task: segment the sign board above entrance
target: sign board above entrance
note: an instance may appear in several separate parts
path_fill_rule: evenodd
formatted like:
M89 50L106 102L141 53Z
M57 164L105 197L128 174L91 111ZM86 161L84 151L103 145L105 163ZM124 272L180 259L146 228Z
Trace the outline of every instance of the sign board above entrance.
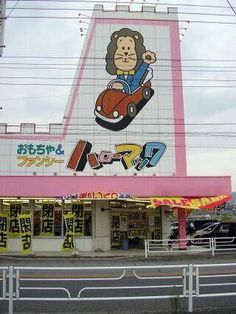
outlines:
M101 199L108 200L121 199L125 199L132 198L132 196L130 194L126 193L106 192L85 192L81 193L75 194L70 194L62 197L62 199Z

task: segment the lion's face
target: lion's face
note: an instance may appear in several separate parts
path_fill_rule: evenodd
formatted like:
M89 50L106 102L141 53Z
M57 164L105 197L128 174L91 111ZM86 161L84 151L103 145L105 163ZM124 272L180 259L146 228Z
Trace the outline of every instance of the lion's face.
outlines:
M137 63L137 55L135 47L135 42L133 38L129 36L122 36L117 38L117 50L115 51L114 58L114 63L118 70L125 71L130 71L134 69L136 67Z

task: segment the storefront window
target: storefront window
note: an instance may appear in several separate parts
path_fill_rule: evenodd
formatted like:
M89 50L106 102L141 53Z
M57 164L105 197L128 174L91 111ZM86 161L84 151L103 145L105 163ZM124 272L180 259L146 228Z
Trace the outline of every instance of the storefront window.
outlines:
M34 236L38 236L40 235L41 223L41 210L34 210L33 215L33 234Z
M1 213L7 215L8 219L8 235L11 237L19 237L20 235L19 215L30 214L29 200L9 199L2 199L1 202Z
M70 200L66 200L64 204L64 214L71 212L74 214L74 219L75 237L93 236L92 235L92 212L91 203L90 201ZM64 225L64 235L65 233L65 223Z
M111 247L120 247L124 241L128 241L130 248L134 247L139 248L143 248L144 242L143 240L147 238L150 239L161 239L161 215L160 217L161 210L151 210L146 207L146 204L141 202L111 201L110 205L112 209L111 214Z
M18 215L23 214L32 214L32 224L33 236L40 237L63 237L65 234L65 229L63 215L65 213L73 212L75 216L75 227L76 237L92 236L92 214L91 201L81 201L77 200L73 201L69 200L64 201L60 200L47 199L27 200L25 199L19 200L2 199L0 206L0 212L7 215L9 217L8 230L10 237L19 237L20 233L18 219Z
M35 208L33 212L33 228L34 236L43 236L41 237L50 236L62 236L62 202L60 201L46 200L35 200Z
M54 219L54 235L57 236L62 236L62 210L55 210Z
M92 211L90 210L85 210L84 221L84 236L92 236Z

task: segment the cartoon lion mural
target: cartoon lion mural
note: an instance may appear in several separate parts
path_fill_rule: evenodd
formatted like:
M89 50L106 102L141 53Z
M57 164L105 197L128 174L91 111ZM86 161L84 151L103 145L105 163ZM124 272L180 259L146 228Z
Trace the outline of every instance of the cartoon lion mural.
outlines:
M132 92L139 87L142 83L142 79L148 68L150 64L156 62L156 54L146 49L143 42L144 42L142 35L138 31L133 31L127 28L122 28L121 30L114 32L111 36L111 40L107 48L106 63L106 69L109 74L113 75L117 75L117 79L120 79L127 82L131 89ZM114 83L113 88L122 89L125 87L119 83Z
M116 75L116 78L109 82L106 89L101 92L97 99L95 106L94 113L96 117L95 120L99 125L109 130L118 131L125 129L132 121L155 93L151 86L152 72L149 65L156 62L156 53L145 49L143 37L139 32L127 28L123 28L112 33L110 42L107 47L107 53L105 58L106 64L106 71L112 75Z

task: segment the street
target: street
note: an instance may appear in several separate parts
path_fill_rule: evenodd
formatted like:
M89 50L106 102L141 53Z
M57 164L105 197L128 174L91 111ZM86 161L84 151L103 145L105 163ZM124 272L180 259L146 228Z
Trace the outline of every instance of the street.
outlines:
M143 313L186 312L188 308L188 302L187 298L174 297L173 299L127 300L100 300L104 298L132 297L180 295L183 290L182 283L182 269L175 267L169 269L165 268L159 268L137 269L134 274L133 269L128 269L122 278L123 270L109 269L109 267L132 267L165 265L174 265L194 263L202 264L213 263L229 263L234 261L234 255L220 256L213 258L195 256L176 259L172 257L147 260L138 259L134 260L130 259L124 260L115 259L105 260L95 260L91 259L83 260L73 258L67 259L49 259L43 258L10 260L2 259L0 266L13 265L17 267L50 267L50 270L40 269L19 269L20 283L19 298L57 298L57 301L34 301L30 300L14 301L14 313ZM225 297L193 298L193 308L202 312L215 312L224 310L225 313L236 313L236 299L234 295ZM229 276L209 279L201 278L201 284L212 283L232 282L230 274L236 273L236 266L229 269L218 267L211 269L204 269L203 274L215 274L219 272ZM200 293L235 292L235 284L222 287L201 287ZM84 270L72 269L77 267L105 267L101 270ZM8 303L4 300L0 313L8 313ZM98 302L88 298L101 298ZM52 269L55 267L64 267L63 269ZM139 289L128 289L132 286ZM140 280L136 277L146 277ZM64 300L58 302L59 297ZM42 291L42 287L48 289ZM66 271L65 267L70 267ZM94 281L95 277L99 280ZM87 289L82 291L83 287ZM63 299L69 297L69 300ZM152 277L160 277L155 279Z

